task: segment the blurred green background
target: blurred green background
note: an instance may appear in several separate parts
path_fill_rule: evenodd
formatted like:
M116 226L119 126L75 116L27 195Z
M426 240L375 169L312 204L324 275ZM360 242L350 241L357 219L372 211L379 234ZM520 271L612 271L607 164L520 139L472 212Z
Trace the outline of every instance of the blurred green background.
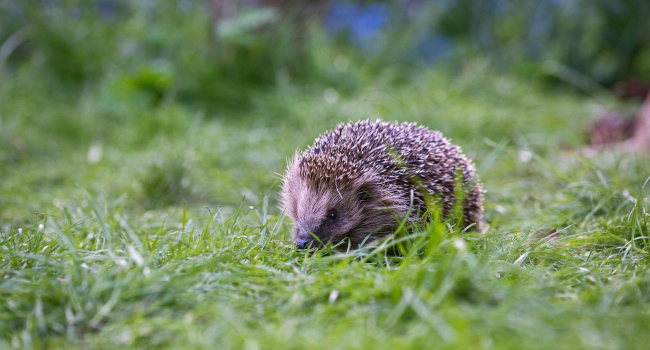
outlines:
M636 114L650 79L650 3L646 0L543 0L345 1L249 0L243 1L0 0L0 348L152 348L423 348L436 344L444 348L645 348L649 340L650 311L648 156L617 150L585 153L588 125L606 110ZM307 254L293 249L290 224L277 207L277 193L287 160L337 123L379 117L388 120L413 121L444 132L474 160L487 192L486 208L487 234L461 236L450 228L434 228L425 254L417 245L402 259L380 251L333 255ZM557 231L559 244L549 244L539 237Z
M518 82L551 94L594 97L600 106L615 103L610 97L615 86L650 79L650 5L645 1L455 1L189 1L0 1L0 110L3 193L0 206L3 219L19 220L33 200L12 191L41 195L37 189L45 183L75 183L75 177L91 171L97 191L141 192L145 206L179 203L195 194L213 204L235 204L244 192L258 194L270 191L286 157L336 122L377 117L414 120L463 138L471 153L487 138L497 142L504 138L536 140L521 135L542 123L562 134L567 123L586 123L592 111L534 121L525 116L511 120L494 106L480 106L481 101L505 97L522 104L528 96L516 90ZM228 186L199 185L185 177L212 179ZM462 95L477 104L463 102L435 104ZM100 153L96 161L79 163L93 150ZM582 141L575 136L559 140L570 144ZM102 164L114 162L109 175ZM141 157L124 157L121 152L141 154ZM130 185L120 175L139 183ZM505 113L527 113L525 109ZM33 165L33 173L22 171Z

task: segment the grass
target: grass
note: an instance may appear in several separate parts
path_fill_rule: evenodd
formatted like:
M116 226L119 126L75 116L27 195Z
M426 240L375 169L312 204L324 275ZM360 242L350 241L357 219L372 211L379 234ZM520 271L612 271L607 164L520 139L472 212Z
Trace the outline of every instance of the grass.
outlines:
M156 104L114 93L118 78L107 78L71 94L33 66L17 71L0 85L0 343L0 348L374 348L577 348L642 349L650 342L649 195L650 162L642 156L608 151L587 159L579 155L585 125L602 106L616 103L605 97L585 97L560 89L549 89L521 77L496 74L479 62L469 62L457 74L441 69L421 70L401 83L391 68L370 75L352 64L339 73L355 79L356 88L348 92L326 84L279 83L270 88L245 90L249 104L210 112L160 95ZM490 229L483 235L451 232L443 225L433 223L407 241L402 256L389 256L384 249L368 249L346 254L308 253L293 249L289 221L277 210L278 175L295 149L304 149L317 135L341 121L375 118L415 121L446 133L475 160L487 192L486 214ZM557 229L557 240L542 238Z

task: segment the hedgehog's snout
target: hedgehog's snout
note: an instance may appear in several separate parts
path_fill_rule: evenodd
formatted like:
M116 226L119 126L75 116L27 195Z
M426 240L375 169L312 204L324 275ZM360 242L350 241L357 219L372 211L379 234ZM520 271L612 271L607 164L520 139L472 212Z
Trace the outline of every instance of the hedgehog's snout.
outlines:
M303 249L309 247L311 244L311 247L315 247L319 245L319 242L315 239L310 230L307 229L299 225L296 230L295 239L295 243L298 249Z
M299 249L303 249L307 248L311 243L312 245L313 240L312 238L308 238L300 237L297 236L295 242L297 248Z

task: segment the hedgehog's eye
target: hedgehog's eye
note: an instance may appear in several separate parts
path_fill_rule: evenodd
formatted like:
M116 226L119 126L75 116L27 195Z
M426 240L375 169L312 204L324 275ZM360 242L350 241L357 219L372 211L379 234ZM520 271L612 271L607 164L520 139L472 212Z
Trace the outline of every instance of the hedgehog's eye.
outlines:
M332 209L333 210L329 210L327 214L327 220L331 222L337 219L337 214L336 210Z

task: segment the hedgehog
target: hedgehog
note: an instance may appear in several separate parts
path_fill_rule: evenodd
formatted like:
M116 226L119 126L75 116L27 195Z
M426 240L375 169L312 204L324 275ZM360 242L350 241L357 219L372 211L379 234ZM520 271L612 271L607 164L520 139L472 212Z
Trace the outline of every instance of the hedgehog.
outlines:
M320 135L306 151L296 154L288 164L283 180L281 192L281 208L293 221L295 243L298 248L317 247L329 243L336 244L345 240L357 247L394 233L405 222L412 228L427 216L423 214L433 205L437 206L444 218L449 218L452 213L462 212L462 225L465 230L480 230L483 207L483 191L472 161L466 157L458 146L454 145L438 131L434 131L414 123L385 122L378 119L374 121L368 120L337 125L335 129ZM456 202L462 200L462 208Z

